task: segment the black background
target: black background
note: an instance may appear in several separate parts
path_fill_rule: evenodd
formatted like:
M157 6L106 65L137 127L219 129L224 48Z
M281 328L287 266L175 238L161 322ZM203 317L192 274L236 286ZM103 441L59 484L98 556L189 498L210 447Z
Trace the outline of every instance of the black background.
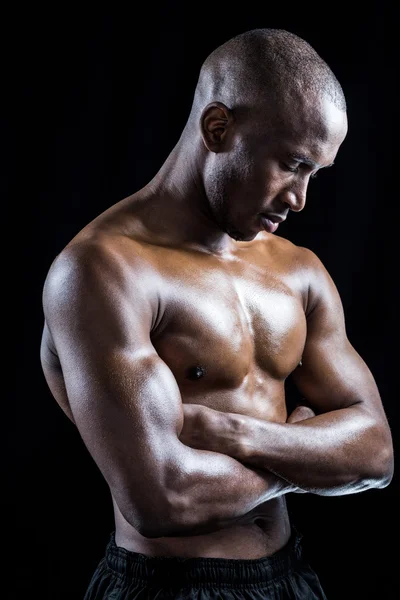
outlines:
M310 186L307 207L279 228L279 234L315 251L333 276L343 302L349 339L373 371L397 445L398 432L395 411L398 394L398 370L395 364L399 297L397 291L398 269L396 203L395 127L394 56L390 43L390 2L376 2L361 11L347 4L244 4L221 3L132 5L125 11L83 10L70 5L5 15L1 28L6 41L3 58L5 156L3 161L7 199L3 235L6 240L5 267L12 265L4 296L16 313L14 320L3 314L15 348L11 355L11 385L5 423L9 444L4 514L6 551L12 562L5 578L12 582L11 600L32 597L52 600L81 599L114 525L107 485L74 428L50 395L40 368L39 349L43 321L41 294L46 273L55 255L88 222L107 207L137 190L155 174L179 137L188 116L201 63L214 48L236 34L257 27L279 27L296 33L309 41L332 68L342 84L348 103L349 133L337 157L335 167L324 172ZM396 589L395 528L397 524L398 482L396 476L389 488L329 499L310 495L291 495L288 499L292 515L305 535L304 542L312 565L318 573L329 599L394 598Z

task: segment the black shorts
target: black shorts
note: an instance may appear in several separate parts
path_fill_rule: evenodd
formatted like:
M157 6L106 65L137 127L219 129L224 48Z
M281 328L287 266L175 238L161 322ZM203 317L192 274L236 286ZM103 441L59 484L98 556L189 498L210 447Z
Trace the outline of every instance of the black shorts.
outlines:
M258 559L185 558L177 557L150 557L116 546L114 532L112 532L105 554L94 573L83 600L162 600L166 599L195 600L273 600L296 599L319 600L326 599L317 576L302 556L301 534L294 528L291 538L286 546L271 556Z

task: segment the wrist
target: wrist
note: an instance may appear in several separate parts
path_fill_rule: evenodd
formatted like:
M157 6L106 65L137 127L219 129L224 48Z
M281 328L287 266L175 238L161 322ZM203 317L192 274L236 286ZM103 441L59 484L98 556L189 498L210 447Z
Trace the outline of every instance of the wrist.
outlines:
M251 462L254 460L256 453L256 446L255 442L256 434L256 425L255 420L243 415L235 413L224 413L225 423L224 428L228 433L228 437L231 441L231 455L243 462Z

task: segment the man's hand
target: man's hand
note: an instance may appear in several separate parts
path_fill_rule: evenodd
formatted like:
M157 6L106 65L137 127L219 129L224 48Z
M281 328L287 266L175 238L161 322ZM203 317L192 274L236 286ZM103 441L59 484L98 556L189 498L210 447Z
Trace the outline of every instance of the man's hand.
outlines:
M182 443L193 448L212 451L226 454L239 460L246 456L246 447L249 438L247 434L248 417L237 413L227 413L219 411L198 404L183 404L184 420L180 438ZM287 419L287 423L296 423L314 417L315 413L308 406L298 405Z
M251 438L248 433L248 423L249 417L236 413L227 413L219 411L198 404L183 404L184 420L182 429L179 438L182 443L195 449L211 451L225 454L243 463L250 447L246 448L250 442ZM316 416L310 407L298 405L288 418L287 423L295 423ZM291 492L298 493L307 493L302 489L293 485L270 472L271 488L274 482L276 487L285 493ZM240 523L252 522L260 509L261 505L240 519Z
M183 426L179 438L182 443L193 448L217 452L234 457L242 454L243 449L238 447L242 441L241 430L241 415L233 413L227 413L215 410L201 405L193 404L183 404L184 416Z

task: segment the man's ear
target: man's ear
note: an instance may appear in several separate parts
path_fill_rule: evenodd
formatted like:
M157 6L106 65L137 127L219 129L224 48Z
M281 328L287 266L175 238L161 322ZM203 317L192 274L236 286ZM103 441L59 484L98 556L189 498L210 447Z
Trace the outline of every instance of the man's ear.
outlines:
M232 111L226 107L223 103L217 102L212 102L205 107L200 118L200 125L203 141L207 149L213 152L220 152L227 149L231 138L231 133L232 125L234 120Z

